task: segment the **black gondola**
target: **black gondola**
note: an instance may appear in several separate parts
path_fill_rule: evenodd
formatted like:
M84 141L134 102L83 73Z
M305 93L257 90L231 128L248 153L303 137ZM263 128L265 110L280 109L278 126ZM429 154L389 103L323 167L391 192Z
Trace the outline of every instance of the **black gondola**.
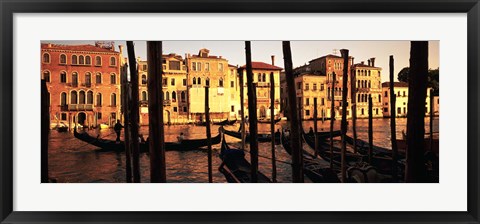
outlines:
M75 128L74 130L74 136L78 139L100 148L97 152L106 152L110 151L123 152L125 148L123 140L117 143L115 140L108 140L94 137L85 132L79 134ZM165 151L185 151L194 150L203 147L207 146L207 139L186 139L179 142L165 142ZM139 144L140 148L140 152L149 152L149 146L148 142L143 142ZM212 145L219 144L221 140L220 133L211 139Z
M226 178L229 183L251 183L251 165L245 158L245 154L243 150L237 149L231 149L223 137L222 143L220 157L223 161L219 168L219 170ZM258 183L269 183L271 182L269 178L260 172L258 172L257 177Z
M233 131L227 130L222 127L221 128L222 132L225 134L235 138L240 139L242 135L240 130L238 131ZM271 142L271 134L258 134L258 138L257 141L260 142ZM280 138L280 134L281 133L277 132L275 134L275 141L278 142L279 142ZM248 134L246 134L245 141L248 142L250 141L250 135Z
M305 174L312 182L319 183L339 183L340 181L337 175L330 167L329 163L324 160L320 158L314 158L314 155L302 149L303 153L303 170ZM290 156L292 152L289 140L283 134L281 140L283 147Z
M318 154L325 160L329 162L332 157L331 157L329 141L328 143L325 138L320 138L318 142ZM365 160L365 156L360 154L348 153L347 151L346 156L347 163L348 162L357 162ZM302 135L304 140L310 148L315 149L315 143L314 136L310 134L304 134ZM334 146L333 149L333 163L339 165L341 160L341 153L340 155L341 149L339 148Z
M226 120L218 122L213 122L214 125L220 125L222 126L227 125L231 125L235 124L237 120L233 120L231 121L227 119Z
M61 127L57 127L56 130L59 132L67 132L68 131L68 127L64 126L59 126Z

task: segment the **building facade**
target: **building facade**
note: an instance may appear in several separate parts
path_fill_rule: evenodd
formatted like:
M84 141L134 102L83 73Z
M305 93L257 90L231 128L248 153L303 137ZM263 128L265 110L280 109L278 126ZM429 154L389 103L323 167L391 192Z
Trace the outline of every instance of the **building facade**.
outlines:
M271 117L270 112L270 107L271 103L270 98L270 91L271 85L270 74L273 73L274 79L274 86L275 90L274 99L274 116L277 116L280 112L280 98L281 94L280 89L280 71L283 69L274 65L274 57L272 57L272 64L268 64L263 62L252 62L253 83L256 87L257 117L259 119L266 119ZM239 75L243 75L244 86L243 84L244 92L244 100L243 105L245 108L245 116L249 115L248 114L248 97L247 76L246 65L239 68Z
M394 92L396 96L396 101L395 105L396 111L396 117L406 117L408 112L408 83L404 82L394 82ZM390 104L390 84L391 83L387 82L382 83L383 101L383 117L391 117ZM427 90L427 96L425 100L425 112L426 110L425 116L430 114L430 87ZM435 96L434 103L439 102L439 98ZM435 104L434 107L435 109Z
M328 119L327 112L330 106L328 106L326 90L326 76L317 74L308 73L304 73L295 77L297 102L300 102L301 106L300 108L301 114L301 118L304 120L314 119L314 101L317 100L317 118L322 119Z
M112 126L120 116L120 58L121 52L115 51L113 43L102 43L98 42L94 45L60 45L47 43L41 44L41 78L47 81L47 86L50 96L50 117L52 126L59 125L66 125L72 127L76 123L90 127L94 127L100 124L105 124Z
M209 97L210 119L220 121L218 120L233 119L236 115L232 116L236 111L235 106L231 100L232 94L236 94L235 89L236 78L234 74L230 73L229 65L227 60L221 56L213 56L208 49L200 49L198 55L187 55L188 79L187 77L188 87L188 98L190 119L194 121L205 121L205 87L209 86ZM234 85L232 86L232 81Z
M372 101L373 117L383 117L382 107L382 98L381 71L382 69L378 67L375 67L375 58L368 59L368 65L363 62L356 64L352 65L352 73L355 77L356 95L356 110L357 118L368 118L369 115L368 112L369 97L372 97Z

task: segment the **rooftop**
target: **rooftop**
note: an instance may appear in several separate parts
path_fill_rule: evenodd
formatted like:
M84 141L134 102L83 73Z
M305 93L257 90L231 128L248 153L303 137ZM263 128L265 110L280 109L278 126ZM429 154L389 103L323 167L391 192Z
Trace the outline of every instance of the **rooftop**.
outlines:
M110 48L106 48L92 45L87 45L89 44L83 45L65 45L55 44L43 43L45 44L41 44L41 48L44 49L60 50L75 51L85 51L96 52L100 52L119 53Z
M267 63L261 62L252 62L252 69L267 70L283 70L283 68L272 65ZM239 68L244 69L246 68L246 65L244 65Z
M394 82L394 87L408 87L408 83L404 82ZM388 87L390 86L390 82L384 82L383 84L382 82L382 87Z

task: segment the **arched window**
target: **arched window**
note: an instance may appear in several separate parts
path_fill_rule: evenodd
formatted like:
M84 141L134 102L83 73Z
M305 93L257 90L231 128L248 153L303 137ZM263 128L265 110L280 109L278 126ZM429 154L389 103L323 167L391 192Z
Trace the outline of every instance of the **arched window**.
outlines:
M261 73L258 73L257 79L258 77L257 82L261 82L262 78L262 77Z
M206 86L210 86L210 80L207 76L206 81Z
M194 76L193 81L193 85L196 85L196 78Z
M66 83L67 81L67 75L65 71L61 71L63 72L60 72L60 82L62 83Z
M262 81L265 82L266 82L266 75L264 72L262 75ZM222 81L223 83L223 80ZM223 86L223 85L222 84L222 86Z
M43 78L46 82L50 82L50 72L48 71L44 71L43 76Z
M377 102L381 102L381 94L378 94L378 99L379 101Z
M184 91L182 91L181 94L181 102L185 102L186 98L186 95Z
M143 101L147 101L147 92L146 91L142 91L142 95L141 98L142 96L141 100Z
M62 92L61 95L60 105L63 106L67 105L67 94L64 92Z
M92 91L88 91L87 94L87 104L93 104L93 92Z
M85 64L87 65L91 65L91 57L87 55L85 58Z
M83 91L79 91L79 104L85 104L85 100L86 96L85 98L85 92Z
M165 96L165 100L168 100L166 101L170 100L169 92L167 91Z
M100 93L98 93L96 97L96 106L97 106L101 107L102 105L102 94Z
M78 64L77 57L76 55L72 55L72 64L74 65Z
M44 53L43 55L42 62L45 63L50 63L50 54L48 53Z
M177 98L176 93L174 90L172 93L172 101L175 102Z
M95 59L95 66L101 66L102 62L102 60L101 56L96 56Z
M368 88L371 88L371 81L369 79L368 84Z
M141 81L142 85L146 85L147 83L147 77L144 73L141 77L142 80Z
M110 79L111 77L111 84L116 84L116 74L114 73L112 73Z
M79 64L81 65L85 64L84 57L85 56L81 55L79 57Z
M91 74L92 73L88 72L86 73L85 74L85 82L88 88L89 85L91 85Z
M114 93L111 94L110 105L112 106L116 106L117 99L116 98L116 94Z
M360 82L362 81L358 80L357 83L357 88L360 88L361 87L361 83Z
M96 72L96 84L101 84L102 82L102 75L99 71L97 74Z
M60 57L60 64L66 64L67 62L67 58L65 54L61 54Z
M220 78L219 81L219 87L223 87L224 85L223 78ZM265 75L265 74L264 73L264 75Z
M78 73L74 72L72 74L72 85L74 86L78 85Z
M361 102L361 95L359 93L358 98L358 102Z
M78 100L77 96L77 92L76 91L72 91L70 95L71 100L71 104L77 104Z
M110 66L116 66L116 58L112 56L110 59Z
M368 74L369 77L371 75L371 71L369 69Z
M198 85L201 85L201 78L199 77L197 81Z

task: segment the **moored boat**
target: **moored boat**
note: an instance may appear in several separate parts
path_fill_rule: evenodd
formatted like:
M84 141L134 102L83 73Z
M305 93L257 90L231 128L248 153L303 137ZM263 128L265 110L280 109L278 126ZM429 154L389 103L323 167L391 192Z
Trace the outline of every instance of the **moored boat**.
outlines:
M256 121L259 123L271 123L271 119L260 119ZM276 118L278 119L274 119L274 123L277 123L281 121L281 118Z
M242 139L242 134L240 130L238 131L233 131L227 130L222 127L221 128L222 132L225 134L238 139ZM271 134L258 134L257 142L271 142ZM280 134L281 133L277 132L275 134L275 141L278 142L279 142L280 138ZM250 135L248 134L246 134L245 139L246 143L250 141Z
M85 132L80 133L74 128L74 136L78 139L90 144L96 146L100 148L97 152L105 152L110 151L121 152L125 151L125 145L123 141L118 142L118 143L114 140L110 140L98 138L91 136ZM179 142L165 142L165 151L185 151L194 150L208 145L207 139L186 139ZM148 142L140 142L139 145L140 152L149 152L149 146ZM211 138L212 145L219 144L221 140L220 133L216 136Z

